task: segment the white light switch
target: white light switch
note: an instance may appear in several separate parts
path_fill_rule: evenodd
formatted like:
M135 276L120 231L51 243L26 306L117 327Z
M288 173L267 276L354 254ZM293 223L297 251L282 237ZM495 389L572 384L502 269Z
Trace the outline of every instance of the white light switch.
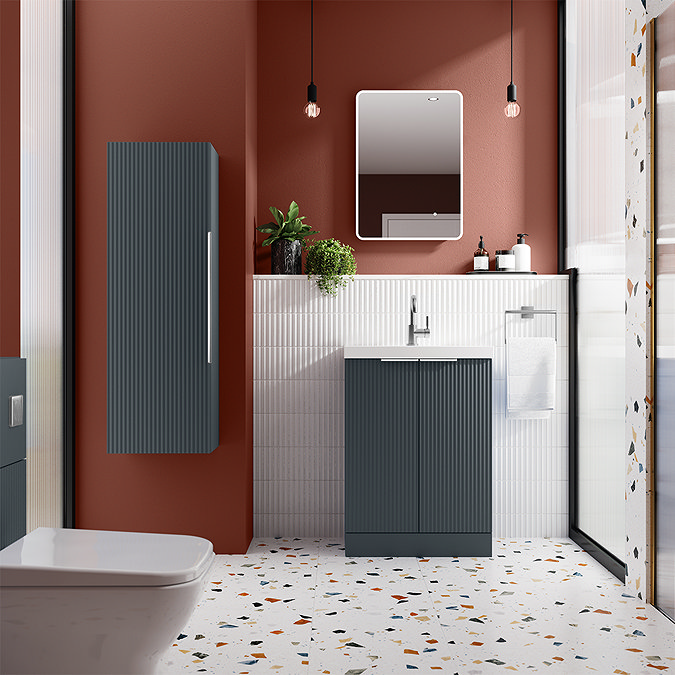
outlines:
M9 397L9 426L13 427L22 426L24 414L23 395L15 395Z

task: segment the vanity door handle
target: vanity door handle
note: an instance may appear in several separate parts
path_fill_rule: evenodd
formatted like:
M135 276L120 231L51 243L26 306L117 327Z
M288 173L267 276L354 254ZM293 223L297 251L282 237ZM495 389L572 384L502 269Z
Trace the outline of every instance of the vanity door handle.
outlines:
M458 358L421 358L418 360L425 362L454 362L458 361Z
M415 358L380 358L381 363L382 362L416 362L420 360L421 359Z

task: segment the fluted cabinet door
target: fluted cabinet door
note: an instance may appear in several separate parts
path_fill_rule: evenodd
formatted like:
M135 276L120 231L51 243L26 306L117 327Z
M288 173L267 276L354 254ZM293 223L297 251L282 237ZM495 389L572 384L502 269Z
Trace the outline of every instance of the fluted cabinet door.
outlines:
M27 473L26 458L0 468L0 549L9 545L26 534L26 494L27 488L26 479Z
M420 362L420 532L487 533L491 531L491 361L487 359L462 359L455 361Z
M419 390L417 362L387 362L376 359L347 359L345 366L345 531L359 533L381 533L416 532L418 527L418 402Z
M111 142L108 147L107 442L107 453L209 453L218 446L218 156L211 143Z

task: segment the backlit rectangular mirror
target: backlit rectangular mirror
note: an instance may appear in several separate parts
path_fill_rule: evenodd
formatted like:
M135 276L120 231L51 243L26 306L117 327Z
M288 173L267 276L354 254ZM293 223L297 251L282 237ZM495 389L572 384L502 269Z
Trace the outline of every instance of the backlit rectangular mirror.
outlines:
M358 239L423 240L456 240L462 236L462 169L463 162L462 139L463 125L462 114L463 104L461 92L452 90L362 90L356 96L356 232Z

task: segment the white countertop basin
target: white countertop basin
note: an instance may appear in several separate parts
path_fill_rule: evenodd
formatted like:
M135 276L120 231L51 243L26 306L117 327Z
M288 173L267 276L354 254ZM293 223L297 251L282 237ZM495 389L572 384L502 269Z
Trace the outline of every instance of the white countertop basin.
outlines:
M432 360L465 359L474 358L493 358L493 348L481 346L429 346L419 345L413 346L402 345L398 346L344 346L344 359L362 359L366 358L379 359L409 359Z

